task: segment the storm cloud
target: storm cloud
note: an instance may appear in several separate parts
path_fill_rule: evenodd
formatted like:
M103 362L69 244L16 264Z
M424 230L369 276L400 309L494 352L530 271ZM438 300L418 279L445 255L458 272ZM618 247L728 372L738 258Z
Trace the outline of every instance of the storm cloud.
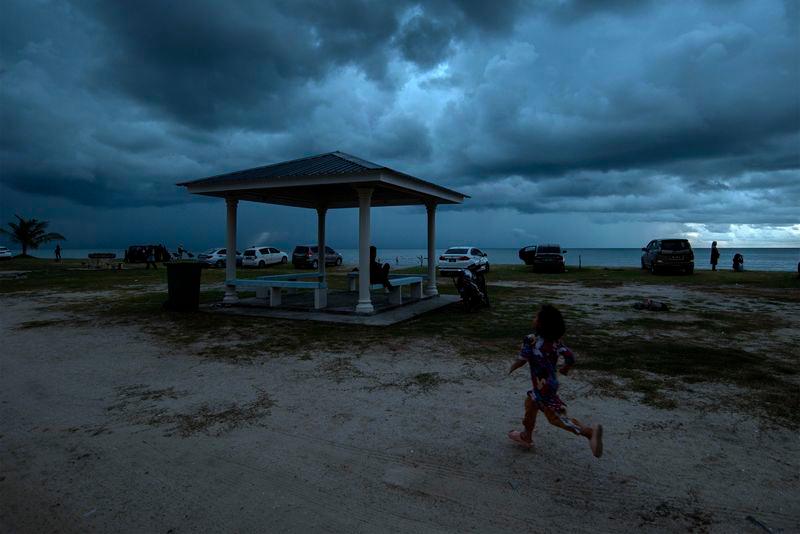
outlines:
M467 218L492 218L497 233L485 236L489 246L511 245L523 236L542 236L565 215L591 229L556 237L579 246L579 235L598 235L617 224L645 225L648 232L669 231L705 241L720 228L756 243L800 246L800 11L792 0L752 0L673 3L636 1L434 2L303 1L169 2L13 1L5 2L0 23L0 157L2 217L24 211L77 228L88 212L101 221L117 209L186 214L181 224L209 228L201 209L177 207L207 203L175 187L176 182L338 149L471 194L468 204L448 211L445 219L462 228ZM301 239L280 227L289 217L280 209L251 233ZM406 209L377 232L406 246L399 231L416 212ZM640 233L621 234L621 245L638 245ZM135 227L120 229L131 240Z

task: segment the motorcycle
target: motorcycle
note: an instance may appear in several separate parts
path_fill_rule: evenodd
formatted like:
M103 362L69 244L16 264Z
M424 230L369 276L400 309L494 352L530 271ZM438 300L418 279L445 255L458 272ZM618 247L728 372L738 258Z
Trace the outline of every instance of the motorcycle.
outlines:
M485 266L473 266L459 271L457 275L453 277L454 283L457 290L467 311L470 312L478 309L483 306L490 307L490 303L486 286L486 282L484 274L486 270Z

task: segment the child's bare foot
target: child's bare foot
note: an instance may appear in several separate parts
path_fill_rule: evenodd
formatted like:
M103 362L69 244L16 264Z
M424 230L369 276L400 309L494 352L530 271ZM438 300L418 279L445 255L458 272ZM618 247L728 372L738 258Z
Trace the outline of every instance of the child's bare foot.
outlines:
M515 442L528 449L532 447L532 440L529 436L527 440L526 437L523 433L518 431L513 430L508 433L508 438Z
M590 445L593 455L598 458L602 457L603 450L603 446L602 437L603 429L602 425L598 424L593 429L592 436L590 439Z

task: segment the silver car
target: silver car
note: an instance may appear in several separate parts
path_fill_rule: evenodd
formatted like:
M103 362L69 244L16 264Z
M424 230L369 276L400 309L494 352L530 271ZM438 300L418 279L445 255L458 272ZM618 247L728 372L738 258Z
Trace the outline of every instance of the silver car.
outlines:
M211 266L223 268L226 264L226 248L213 248L205 251L198 255L198 260ZM236 266L242 266L242 257L241 252L236 252Z
M243 267L263 267L274 264L286 264L288 261L288 254L273 247L263 246L251 247L245 250L243 255L242 262Z
M445 275L450 275L455 274L464 269L474 269L482 267L487 271L490 269L488 255L479 249L473 246L459 246L449 248L439 257L438 266L440 274Z

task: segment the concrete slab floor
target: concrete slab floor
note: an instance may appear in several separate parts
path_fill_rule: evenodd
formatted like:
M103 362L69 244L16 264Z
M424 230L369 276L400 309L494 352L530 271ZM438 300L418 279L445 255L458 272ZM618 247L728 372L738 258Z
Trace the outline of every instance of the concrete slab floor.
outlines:
M335 304L323 310L315 310L310 306L300 307L296 299L294 305L287 304L276 308L266 306L265 299L255 298L241 299L238 305L228 306L217 303L201 306L201 311L244 316L314 321L375 326L386 326L398 323L437 309L459 302L461 298L456 295L439 295L397 305L388 305L388 299L383 295L373 295L373 302L376 312L368 316L354 313L355 301L348 307L342 306L341 294L331 293L329 297L329 304ZM299 295L290 295L291 298ZM309 298L313 301L313 296Z

